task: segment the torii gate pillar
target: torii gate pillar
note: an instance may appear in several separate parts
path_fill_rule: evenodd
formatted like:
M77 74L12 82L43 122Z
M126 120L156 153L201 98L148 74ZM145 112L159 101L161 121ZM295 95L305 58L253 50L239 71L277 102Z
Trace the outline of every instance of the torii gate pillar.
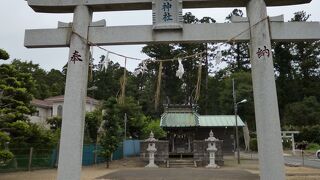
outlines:
M264 0L250 0L247 6L247 13L250 25L251 47L250 53L252 69L252 76L254 97L255 113L258 143L260 174L261 180L284 180L285 178L284 159L283 154L278 106L273 61L271 49L271 43L269 21L267 18L267 12L266 5Z
M87 6L80 5L75 7L74 12L72 31L78 34L72 33L70 41L70 47L68 63L66 85L63 111L61 135L58 168L58 180L77 180L81 179L82 156L85 113L85 105L87 89L89 58L89 46L87 42L79 37L79 36L88 38L88 33L89 25L92 20L92 13Z

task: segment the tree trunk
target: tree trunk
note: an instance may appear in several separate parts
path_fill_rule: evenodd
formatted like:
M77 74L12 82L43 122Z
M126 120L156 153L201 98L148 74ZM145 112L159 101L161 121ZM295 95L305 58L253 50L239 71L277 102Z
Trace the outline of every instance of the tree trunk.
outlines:
M239 72L241 69L240 54L240 49L239 44L241 43L237 43L236 46L237 46L236 51L237 56L236 59L236 66L238 67L235 67L235 72Z
M205 115L209 114L208 113L208 80L209 72L208 53L208 45L206 42L206 51L205 55L206 53L205 67L206 71L205 82Z
M109 159L107 159L106 162L106 168L109 168Z

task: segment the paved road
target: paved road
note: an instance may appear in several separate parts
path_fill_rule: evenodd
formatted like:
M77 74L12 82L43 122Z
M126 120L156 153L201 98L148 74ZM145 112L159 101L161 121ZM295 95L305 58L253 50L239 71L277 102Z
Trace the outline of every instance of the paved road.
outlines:
M235 169L230 169L226 170L222 169L216 169L194 168L149 168L151 169L143 168L137 169L120 169L120 170L106 175L96 179L103 179L126 180L236 180L234 179L241 180L259 180L259 175L249 173L248 171Z
M304 158L304 163L303 161L301 156L284 156L285 162L285 163L290 164L294 164L303 165L303 162L304 164L304 166L309 167L315 168L319 168L320 170L320 159L317 159L315 155L313 157L313 155L311 156L307 156ZM244 158L253 159L258 159L258 155L255 153L251 154L247 153L244 153L240 155L242 156L240 157Z
M305 157L304 160L304 166L308 167L319 168L320 168L320 160L315 158L316 157ZM303 162L302 157L286 156L285 157L285 162L291 164L301 164L302 166Z

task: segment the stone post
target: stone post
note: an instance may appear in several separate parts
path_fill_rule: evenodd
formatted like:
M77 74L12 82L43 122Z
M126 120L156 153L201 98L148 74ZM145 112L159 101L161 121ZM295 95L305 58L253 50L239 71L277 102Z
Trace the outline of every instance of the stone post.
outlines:
M81 176L82 158L84 128L85 110L85 105L87 90L88 71L89 61L89 45L83 38L87 39L89 25L92 19L92 13L87 6L76 6L74 10L73 25L72 30L77 33L72 33L70 41L70 48L68 61L66 85L63 109L61 136L58 169L58 180L80 180ZM84 37L80 39L79 35Z
M151 131L150 136L147 140L144 141L148 142L148 146L147 150L149 155L149 164L145 167L150 168L155 168L159 167L154 163L154 155L157 150L155 146L155 142L157 141L154 137L153 131L152 133Z
M218 139L216 139L213 135L212 129L209 134L209 138L204 140L207 142L208 142L208 146L207 150L209 153L209 164L205 167L210 168L219 168L219 167L215 162L215 153L217 150L216 145L216 141L217 143Z
M292 147L292 151L293 155L297 154L295 152L295 146L294 133L291 134Z
M275 78L271 45L269 23L267 16L267 12L266 5L264 0L250 0L247 5L247 13L250 25L251 41L251 46L250 53L252 69L252 77L254 97L255 113L258 143L259 156L260 174L261 180L269 180L274 179L281 180L285 180L284 160L281 139L280 123L279 116L277 96L276 91Z

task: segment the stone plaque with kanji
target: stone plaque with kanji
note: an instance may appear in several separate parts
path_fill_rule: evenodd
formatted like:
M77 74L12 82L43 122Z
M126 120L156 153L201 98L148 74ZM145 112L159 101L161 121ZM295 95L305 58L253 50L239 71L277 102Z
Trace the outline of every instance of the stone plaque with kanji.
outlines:
M182 0L153 0L153 28L154 30L169 29L182 29L183 18L182 15Z

